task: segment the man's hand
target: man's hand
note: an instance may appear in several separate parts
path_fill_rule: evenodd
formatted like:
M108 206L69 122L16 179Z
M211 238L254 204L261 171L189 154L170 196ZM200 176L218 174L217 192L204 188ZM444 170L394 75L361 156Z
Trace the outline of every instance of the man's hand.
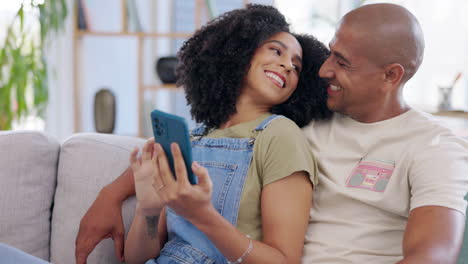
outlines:
M112 192L108 192L105 187L100 193L92 205L88 210L80 222L79 232L78 233L75 244L75 255L77 264L85 264L89 255L98 243L102 240L111 236L114 242L116 257L122 261L124 261L123 249L124 247L124 226L121 212L122 202L121 200L115 198Z

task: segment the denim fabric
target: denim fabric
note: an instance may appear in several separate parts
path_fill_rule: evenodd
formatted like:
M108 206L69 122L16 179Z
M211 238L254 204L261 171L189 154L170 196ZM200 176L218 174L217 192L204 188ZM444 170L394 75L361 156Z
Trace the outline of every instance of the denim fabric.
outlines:
M2 243L0 243L0 263L7 264L21 264L25 263L32 264L50 264L49 262L45 261L34 256L28 254L16 248L7 245Z
M202 136L206 133L206 128L202 126L192 131L192 136L198 139L192 140L192 152L194 159L201 165L207 169L213 183L212 203L215 209L232 224L236 227L239 207L244 185L252 158L253 149L255 138L245 138L241 139L231 138L207 138ZM171 208L167 208L167 218L168 240L157 259L148 261L147 264L154 263L162 264L179 263L227 263L226 259L210 240L200 231L188 221L175 213ZM278 115L272 115L261 122L254 130L261 131L267 127L270 122L279 117Z

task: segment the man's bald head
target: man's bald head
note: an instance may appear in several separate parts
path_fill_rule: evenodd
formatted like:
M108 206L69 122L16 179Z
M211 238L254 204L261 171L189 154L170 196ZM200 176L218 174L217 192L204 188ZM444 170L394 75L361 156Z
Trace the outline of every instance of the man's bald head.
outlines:
M404 67L405 71L403 78L403 82L409 80L416 72L422 62L424 50L424 39L422 30L416 18L408 10L401 6L392 4L373 4L363 6L351 11L342 18L337 29L337 34L345 28L348 33L354 35L353 39L357 39L360 43L353 43L359 45L363 55L367 56L372 62L378 65L386 65L394 63L400 64Z

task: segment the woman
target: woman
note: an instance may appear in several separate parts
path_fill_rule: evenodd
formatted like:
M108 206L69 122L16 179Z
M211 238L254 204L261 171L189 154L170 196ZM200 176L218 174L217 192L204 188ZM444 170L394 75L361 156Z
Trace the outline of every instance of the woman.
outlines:
M192 132L194 139L192 143L194 163L191 168L200 181L197 185L189 185L178 145L172 144L176 175L170 172L164 151L151 139L144 145L141 160L136 157L138 149L132 152L131 159L137 197L137 209L125 246L126 263L142 263L151 258L148 263L299 263L312 200L312 189L317 183L315 161L298 126L303 126L313 119L326 118L329 114L325 101L325 84L317 76L318 69L328 55L327 49L312 37L291 34L283 16L272 6L250 5L246 8L231 11L210 22L185 43L178 54L180 61L178 84L184 86L194 119L203 125ZM156 220L160 211L159 223L156 228Z

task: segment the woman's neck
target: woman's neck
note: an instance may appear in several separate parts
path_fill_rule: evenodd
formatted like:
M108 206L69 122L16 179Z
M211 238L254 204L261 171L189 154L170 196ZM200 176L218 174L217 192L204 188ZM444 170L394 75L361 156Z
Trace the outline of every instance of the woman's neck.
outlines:
M256 105L250 104L241 100L239 100L236 105L236 113L230 116L228 120L220 126L220 129L228 128L241 123L252 121L267 113L271 112L270 111L269 107L264 107Z

